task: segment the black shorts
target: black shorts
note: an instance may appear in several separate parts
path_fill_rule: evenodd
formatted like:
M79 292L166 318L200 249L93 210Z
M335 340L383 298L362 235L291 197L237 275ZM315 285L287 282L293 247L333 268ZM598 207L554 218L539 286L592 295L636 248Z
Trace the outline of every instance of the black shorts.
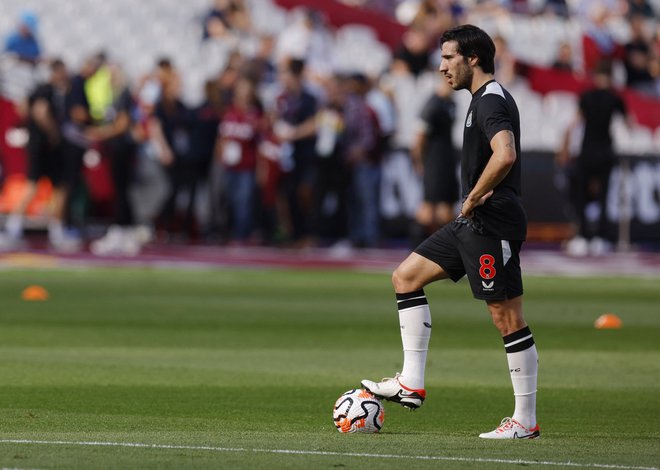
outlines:
M58 186L62 180L63 174L63 150L62 145L56 146L51 145L45 135L38 133L31 133L26 150L27 150L28 161L27 176L29 181L36 182L42 177L47 177L51 182L53 186Z
M436 263L456 282L467 274L474 297L483 300L502 300L514 298L523 294L522 280L519 254L523 241L508 241L485 237L474 232L464 219L457 219L437 231L418 246L414 252Z

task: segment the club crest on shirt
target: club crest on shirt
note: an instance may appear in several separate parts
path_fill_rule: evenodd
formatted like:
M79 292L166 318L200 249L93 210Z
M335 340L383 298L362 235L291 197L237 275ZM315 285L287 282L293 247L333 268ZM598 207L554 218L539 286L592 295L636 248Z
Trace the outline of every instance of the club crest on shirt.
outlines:
M472 112L471 110L467 116L466 123L466 127L471 127L472 123Z

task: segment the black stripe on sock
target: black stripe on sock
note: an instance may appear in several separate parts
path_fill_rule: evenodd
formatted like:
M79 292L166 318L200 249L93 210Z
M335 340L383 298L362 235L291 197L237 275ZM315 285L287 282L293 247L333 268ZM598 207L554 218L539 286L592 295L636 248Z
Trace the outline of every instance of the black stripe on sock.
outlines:
M425 296L425 293L423 289L421 289L416 291L408 293L396 293L396 299L397 301L406 300L417 297Z
M513 353L523 351L532 347L535 343L533 337L531 337L525 340L508 347L505 347L506 353Z
M508 335L503 337L503 340L505 345L517 340L525 337L530 335L531 331L528 326L525 327Z
M397 305L397 309L399 310L403 310L409 308L425 305L428 305L428 302L425 296L421 298L413 299L408 300L398 301Z

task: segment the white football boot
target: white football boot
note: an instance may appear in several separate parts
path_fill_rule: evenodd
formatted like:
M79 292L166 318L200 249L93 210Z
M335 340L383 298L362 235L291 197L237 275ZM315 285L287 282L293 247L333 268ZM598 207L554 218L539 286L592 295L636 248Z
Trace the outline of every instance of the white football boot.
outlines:
M394 378L385 378L378 382L367 380L362 380L360 385L379 398L385 399L399 404L412 410L419 408L423 403L427 394L424 389L412 389L405 386L399 381L400 374L397 373Z
M494 430L490 432L480 434L479 437L486 439L535 439L540 438L540 429L538 424L530 429L526 428L517 421L509 417L505 417L501 422L499 426Z

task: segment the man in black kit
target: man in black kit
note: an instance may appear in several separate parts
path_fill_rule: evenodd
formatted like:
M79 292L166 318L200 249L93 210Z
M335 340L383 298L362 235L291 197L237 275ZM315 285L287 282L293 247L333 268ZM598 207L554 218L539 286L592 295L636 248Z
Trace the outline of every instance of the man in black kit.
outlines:
M592 255L603 255L608 250L606 204L611 170L616 160L610 128L614 115L618 114L625 118L627 126L632 128L632 121L621 98L612 87L611 66L610 61L602 61L597 65L594 75L594 87L582 93L579 99L579 113L585 127L581 148L571 175L572 197L579 228L579 236L569 242L569 252L578 255L586 254L583 249L575 248L587 243ZM594 227L587 218L587 205L592 201L598 202L601 212Z
M532 334L524 320L522 310L522 280L518 254L526 235L526 217L520 198L521 178L519 113L512 96L493 79L495 47L492 40L483 30L471 25L462 25L447 31L442 35L442 61L439 70L454 90L467 89L473 96L465 121L463 154L461 160L463 200L460 216L422 242L394 272L392 279L396 293L404 355L403 369L401 373L378 382L363 380L361 385L376 395L412 409L420 407L425 399L424 372L431 329L430 311L423 288L433 281L450 278L455 282L467 274L474 297L485 301L494 323L503 337L515 398L515 410L512 417L503 419L497 429L479 436L488 439L531 439L539 437L540 433L536 418L536 394L538 358Z

